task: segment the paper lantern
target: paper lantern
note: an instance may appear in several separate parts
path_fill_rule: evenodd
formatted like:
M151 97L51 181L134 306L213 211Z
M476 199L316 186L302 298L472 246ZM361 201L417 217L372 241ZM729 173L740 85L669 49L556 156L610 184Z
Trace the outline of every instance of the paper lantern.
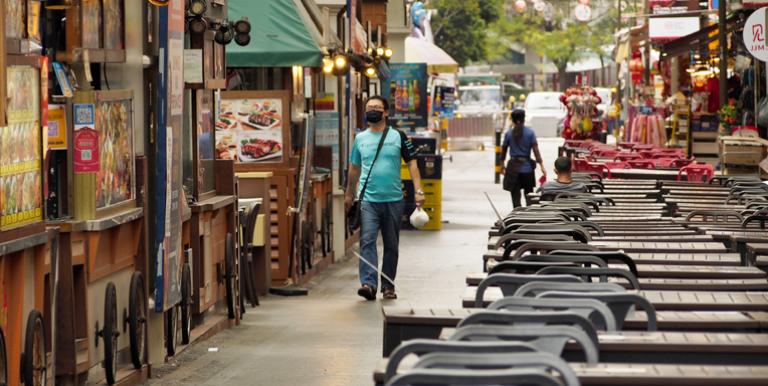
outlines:
M525 12L527 4L526 3L524 0L517 0L515 3L515 8L518 13L522 13Z

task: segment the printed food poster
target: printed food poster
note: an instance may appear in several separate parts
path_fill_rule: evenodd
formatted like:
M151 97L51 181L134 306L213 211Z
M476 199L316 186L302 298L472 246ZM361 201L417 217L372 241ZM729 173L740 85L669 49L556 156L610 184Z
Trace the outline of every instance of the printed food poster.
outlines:
M131 100L119 100L117 101L105 101L97 104L96 113L96 128L98 132L99 150L98 154L100 166L97 175L97 208L109 206L131 199L132 195L131 183L133 164L133 147L131 117Z
M8 125L0 128L0 229L9 229L42 220L41 145L39 77L38 69L28 66L9 66L7 70L7 88L15 91L8 94Z
M250 99L221 99L221 111L216 124L216 155L218 159L230 159L240 162L281 162L283 153L283 108L281 98L254 98Z

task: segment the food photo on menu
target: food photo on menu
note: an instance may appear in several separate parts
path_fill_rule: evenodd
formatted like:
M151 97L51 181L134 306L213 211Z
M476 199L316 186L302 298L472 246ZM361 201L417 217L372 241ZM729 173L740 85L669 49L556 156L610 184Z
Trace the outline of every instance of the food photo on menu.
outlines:
M234 160L240 162L251 162L278 161L282 155L282 101L278 99L257 99L225 99L221 101L221 112L216 123L216 155L218 159Z

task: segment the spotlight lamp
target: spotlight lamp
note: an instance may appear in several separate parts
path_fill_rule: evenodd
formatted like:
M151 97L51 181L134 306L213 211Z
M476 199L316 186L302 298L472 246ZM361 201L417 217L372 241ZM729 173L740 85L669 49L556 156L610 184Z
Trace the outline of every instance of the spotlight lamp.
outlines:
M378 74L376 68L372 65L365 67L364 72L365 76L369 78L375 78Z
M246 17L242 17L241 19L234 23L233 30L234 28L235 35L234 39L237 44L241 46L245 46L249 44L251 39L250 37L251 27L250 23Z
M332 73L338 76L346 74L349 70L349 59L346 53L341 52L335 54L332 60Z
M385 53L385 49L382 47L378 47L376 50L376 56L384 56Z
M190 13L194 16L201 16L206 12L207 8L207 4L205 0L190 0L187 8Z
M384 51L384 55L383 55L386 59L390 59L393 55L393 50L390 48L385 48Z
M328 75L332 73L334 69L334 61L327 57L322 58L323 64L323 72Z
M234 36L233 29L229 21L225 19L220 23L219 27L214 36L215 42L222 45L227 45L233 40Z
M207 30L208 26L206 19L200 16L196 16L188 19L188 28L190 32L197 34L202 34Z

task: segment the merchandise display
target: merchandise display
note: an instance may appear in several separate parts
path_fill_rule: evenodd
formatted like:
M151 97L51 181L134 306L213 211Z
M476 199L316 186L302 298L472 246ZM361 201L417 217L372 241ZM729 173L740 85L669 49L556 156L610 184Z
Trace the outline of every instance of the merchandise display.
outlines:
M586 87L572 87L567 90L561 95L560 100L567 108L567 114L564 121L562 136L567 139L596 139L602 130L602 121L599 120L599 112L597 107L602 101L595 90L588 86Z

